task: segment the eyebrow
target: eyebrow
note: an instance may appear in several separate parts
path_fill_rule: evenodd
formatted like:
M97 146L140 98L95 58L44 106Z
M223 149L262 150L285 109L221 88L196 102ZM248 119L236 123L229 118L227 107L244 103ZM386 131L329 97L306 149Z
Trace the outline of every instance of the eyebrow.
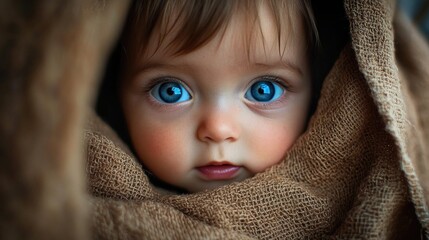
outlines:
M270 68L273 66L281 66L300 76L304 75L303 74L303 72L300 67L299 67L293 63L287 60L282 60L277 62L266 64L268 63L255 62L254 65L256 66L260 66L264 68Z

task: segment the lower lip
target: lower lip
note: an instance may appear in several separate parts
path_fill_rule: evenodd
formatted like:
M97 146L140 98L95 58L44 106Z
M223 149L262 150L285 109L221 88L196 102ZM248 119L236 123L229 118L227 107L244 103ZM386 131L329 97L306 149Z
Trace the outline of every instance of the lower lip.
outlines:
M232 178L235 177L240 168L239 166L227 165L207 165L209 166L198 167L197 170L203 175L204 179L209 180L227 180Z

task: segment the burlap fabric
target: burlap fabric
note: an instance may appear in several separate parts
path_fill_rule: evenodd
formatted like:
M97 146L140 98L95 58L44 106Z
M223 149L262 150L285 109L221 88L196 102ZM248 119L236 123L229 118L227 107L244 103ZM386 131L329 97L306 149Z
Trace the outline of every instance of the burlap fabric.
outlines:
M168 195L157 192L151 185L141 166L130 152L99 119L94 118L91 129L85 132L88 143L88 173L91 193L98 198L91 199L95 214L93 220L94 235L101 238L188 239L322 239L326 238L355 239L419 239L428 233L429 217L424 195L428 196L428 157L426 148L429 142L429 72L427 66L429 59L429 51L426 43L421 39L407 20L394 14L394 6L391 2L346 0L345 7L350 23L351 43L346 45L324 82L318 106L306 132L296 143L283 162L243 182L233 184L211 191L188 195Z
M100 239L412 239L429 236L429 166L428 150L429 142L429 50L427 44L407 21L396 14L392 1L345 0L344 4L350 24L351 42L346 45L324 81L320 100L306 132L296 143L283 162L250 179L211 191L187 195L168 194L160 192L151 185L143 168L111 129L96 116L92 115L85 131L88 184L89 196L84 191L80 133L83 127L83 114L91 99L99 71L126 6L123 1L70 1L67 8L43 1L29 5L0 4L2 22L0 26L1 68L0 169L0 239L38 238L43 239L83 239L89 236ZM23 12L11 29L4 19L14 19L13 12ZM51 7L32 15L26 12L39 5ZM23 30L31 24L38 23L30 32ZM86 13L78 14L82 6ZM44 17L62 15L58 18Z
M86 0L50 1L26 1L4 0L0 2L0 239L87 239L89 235L89 212L86 187L83 130L86 120L86 110L94 97L98 79L110 50L117 36L127 10L127 1Z

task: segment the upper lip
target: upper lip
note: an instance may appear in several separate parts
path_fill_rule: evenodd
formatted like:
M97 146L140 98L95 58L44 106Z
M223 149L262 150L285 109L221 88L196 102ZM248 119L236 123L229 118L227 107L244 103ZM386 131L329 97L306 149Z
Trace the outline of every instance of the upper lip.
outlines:
M199 167L208 166L216 166L227 165L236 166L236 165L228 161L210 161L210 162L204 165L203 165Z

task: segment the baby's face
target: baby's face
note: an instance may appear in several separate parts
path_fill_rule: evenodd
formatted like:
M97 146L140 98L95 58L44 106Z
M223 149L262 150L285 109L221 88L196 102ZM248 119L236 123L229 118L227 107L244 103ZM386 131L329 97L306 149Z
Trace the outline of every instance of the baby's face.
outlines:
M159 50L155 52L156 43L152 42L148 47L148 53L133 64L131 77L122 83L121 98L129 133L138 157L148 169L160 179L168 183L193 192L214 188L251 177L282 160L288 150L304 130L310 103L311 85L306 48L303 33L298 30L293 34L294 38L288 40L284 54L280 54L276 30L272 29L273 21L269 14L262 12L261 19L263 36L256 37L250 46L245 46L242 39L243 31L240 21L232 21L223 36L217 36L206 45L188 54L174 56L166 51Z

